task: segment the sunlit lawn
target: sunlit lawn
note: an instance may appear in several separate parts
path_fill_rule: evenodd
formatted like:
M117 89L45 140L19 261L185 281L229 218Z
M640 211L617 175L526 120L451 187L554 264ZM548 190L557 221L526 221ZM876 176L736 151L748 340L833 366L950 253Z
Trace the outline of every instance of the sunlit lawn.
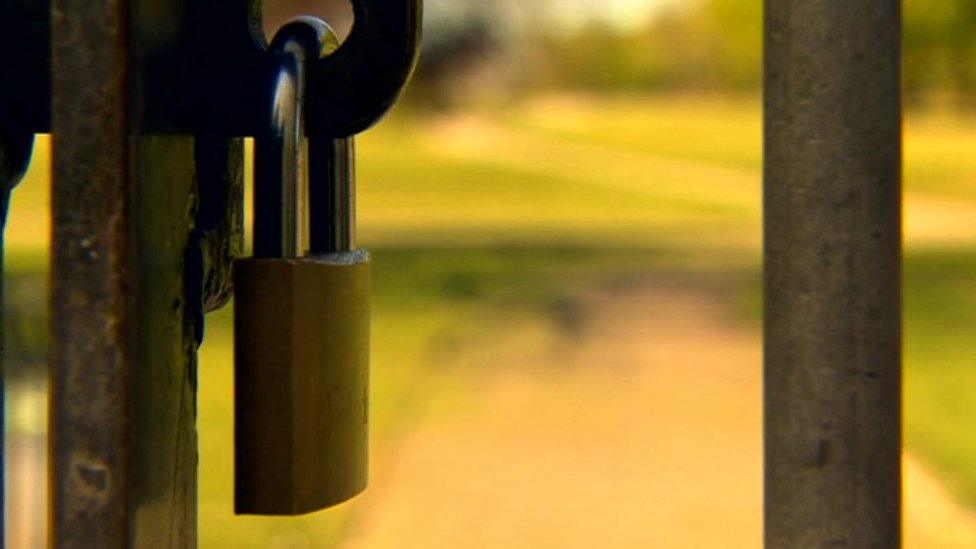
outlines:
M575 295L596 284L653 271L725 273L741 281L740 310L758 323L758 275L760 263L760 104L755 99L652 98L582 98L561 96L528 101L505 110L434 117L400 113L359 141L359 211L362 242L375 251L375 290L373 364L375 466L382 468L397 434L427 414L459 413L472 381L464 358L466 347L490 344L513 319L533 318L556 324L564 321ZM976 417L976 172L976 121L949 113L910 116L907 146L906 425L908 448L937 470L961 499L976 506L976 439L970 426ZM211 315L200 366L201 536L202 546L262 547L295 539L329 540L339 538L354 521L358 503L297 520L234 518L231 512L232 434L229 310ZM40 270L47 231L42 169L16 193L13 206L18 213L7 232L8 268L14 271ZM41 146L36 161L43 162L48 151Z

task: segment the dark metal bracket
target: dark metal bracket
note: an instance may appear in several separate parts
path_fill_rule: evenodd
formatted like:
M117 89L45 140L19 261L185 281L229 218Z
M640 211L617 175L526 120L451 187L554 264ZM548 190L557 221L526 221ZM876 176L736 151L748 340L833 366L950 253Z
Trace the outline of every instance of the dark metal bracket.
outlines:
M137 125L149 134L195 134L203 144L220 143L222 139L258 135L266 126L272 66L261 24L262 0L174 1L165 13L134 14L148 27L155 25L177 29L177 37L167 37L165 49L157 49L150 43L140 44L141 59L132 60L145 66L147 93L136 94L143 99L134 108ZM311 64L308 76L307 135L318 138L341 138L359 133L377 122L395 102L416 65L421 35L422 0L352 0L355 21L351 34L339 50ZM5 218L8 194L22 177L30 160L34 134L51 131L51 3L45 0L0 0L0 224ZM217 188L201 180L200 187L204 194L223 193L220 177L216 177Z
M176 58L166 51L166 62L155 64L151 58L142 60L154 68L160 88L153 103L143 106L143 124L162 133L201 133L228 136L253 136L263 128L268 93L267 76L270 70L266 40L261 29L262 0L213 0L182 3L182 18L186 22L181 51ZM309 100L306 124L309 137L345 137L363 131L377 122L396 101L416 64L421 34L422 0L352 0L355 22L349 38L337 52L312 64L309 73ZM4 180L26 162L20 144L32 134L47 132L51 126L50 3L42 0L0 0L0 146L4 151L4 166L11 166Z
M338 51L313 63L309 70L306 128L309 137L346 137L361 132L376 123L396 101L416 64L421 34L422 0L352 0L355 21L350 35ZM192 19L195 64L199 72L197 82L206 84L190 93L199 99L197 120L209 128L220 128L232 135L254 135L265 126L269 74L273 68L267 55L267 43L260 26L260 0L212 0L194 3Z
M34 134L49 131L51 121L50 36L50 2L23 0L0 0L0 191L3 197L3 212L5 217L6 195L22 176L30 160Z
M142 91L133 90L133 126L148 134L196 134L200 200L215 200L213 208L201 202L201 227L224 223L222 216L209 221L205 214L214 209L223 216L222 199L228 191L220 171L209 170L212 143L216 145L218 166L225 158L226 139L258 135L266 126L272 62L261 26L262 0L175 0L132 12L133 19L161 34L141 33L129 38L139 42L133 62L143 67ZM375 124L394 104L416 65L421 35L422 0L352 0L355 20L350 36L336 52L312 63L308 70L306 132L311 137L326 139L352 136ZM34 134L49 132L52 126L51 2L44 0L0 0L0 228L5 217L8 196L29 165ZM205 309L215 308L227 300L227 288L203 289Z

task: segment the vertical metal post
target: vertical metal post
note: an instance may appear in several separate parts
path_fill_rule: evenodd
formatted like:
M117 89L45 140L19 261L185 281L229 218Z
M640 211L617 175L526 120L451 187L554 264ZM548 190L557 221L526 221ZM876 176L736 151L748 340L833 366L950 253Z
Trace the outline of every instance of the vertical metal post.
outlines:
M901 320L901 207L900 0L766 0L765 61L765 538L767 547L896 547L900 546Z
M54 547L194 547L196 543L196 348L202 335L202 313L227 301L231 256L240 254L242 159L240 141L218 136L194 136L187 112L193 76L187 61L188 9L185 0L55 0L53 4L53 155L51 299L51 533Z

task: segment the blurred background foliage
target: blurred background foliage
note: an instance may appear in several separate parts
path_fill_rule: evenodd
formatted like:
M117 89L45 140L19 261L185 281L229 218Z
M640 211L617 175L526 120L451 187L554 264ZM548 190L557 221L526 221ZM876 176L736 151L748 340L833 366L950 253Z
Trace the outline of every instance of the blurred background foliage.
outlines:
M754 92L761 86L762 0L649 0L640 3L644 9L613 10L611 1L596 5L586 0L539 0L532 2L460 0L429 0L425 51L414 97L445 104L463 97L469 99L503 91L514 93L566 88L593 91L663 92L676 90ZM904 0L904 69L907 100L913 105L945 98L962 105L969 105L976 96L976 3L971 0ZM481 76L490 73L493 83L486 86ZM466 87L458 74L471 76Z

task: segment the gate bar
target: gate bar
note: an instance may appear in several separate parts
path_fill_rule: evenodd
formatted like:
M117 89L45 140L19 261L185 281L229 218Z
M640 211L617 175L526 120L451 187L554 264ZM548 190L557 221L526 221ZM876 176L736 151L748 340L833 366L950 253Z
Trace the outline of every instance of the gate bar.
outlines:
M177 135L153 136L146 132L139 112L150 99L142 60L148 55L135 36L141 30L132 17L148 4L134 0L55 1L53 12L53 188L52 193L50 482L52 547L195 547L196 520L195 343L186 326L183 265L189 219L174 212L181 207L187 212L193 175L193 139Z
M189 125L183 83L194 81L186 40L192 26L184 0L54 0L52 41L53 81L53 187L52 191L50 476L52 547L189 548L197 544L196 349L203 335L203 314L222 305L229 298L231 258L242 253L243 142Z
M901 489L901 126L900 77L901 14L899 0L765 0L765 323L765 539L767 547L898 547L900 543Z

